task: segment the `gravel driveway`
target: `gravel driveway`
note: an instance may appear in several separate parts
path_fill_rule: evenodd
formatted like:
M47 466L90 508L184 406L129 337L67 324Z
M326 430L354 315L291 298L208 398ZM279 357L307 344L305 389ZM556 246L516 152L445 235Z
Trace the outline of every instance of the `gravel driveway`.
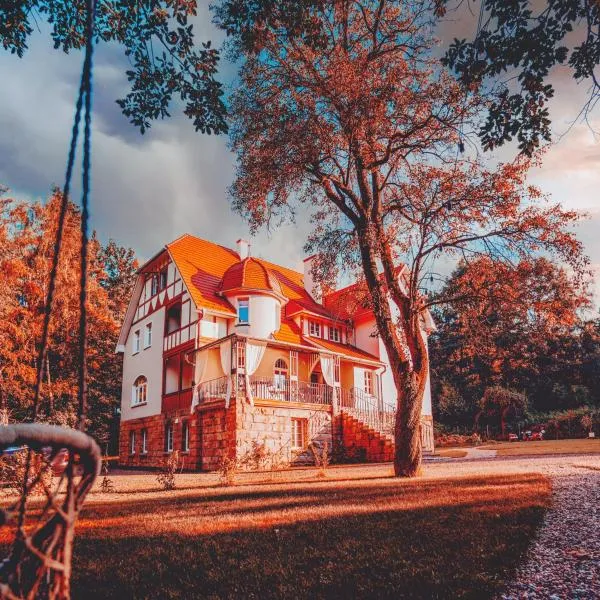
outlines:
M530 548L525 562L518 572L515 580L499 598L506 600L512 599L584 600L600 598L600 458L587 456L572 456L560 458L548 458L533 460L529 463L530 470L546 474L551 477L553 486L553 505L547 513L538 536Z

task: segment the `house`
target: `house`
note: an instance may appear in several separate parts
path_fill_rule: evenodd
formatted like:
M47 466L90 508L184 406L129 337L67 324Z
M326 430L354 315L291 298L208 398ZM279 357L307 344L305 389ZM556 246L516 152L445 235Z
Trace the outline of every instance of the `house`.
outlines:
M376 332L374 314L362 306L351 304L358 295L352 286L326 294L318 303L311 275L311 258L304 262L304 274L251 256L248 242L239 239L236 251L186 234L165 247L140 268L116 351L124 353L119 451L121 465L157 467L172 450L180 451L186 469L217 470L225 458L240 460L258 452L287 465L310 459L309 445L324 446L350 460L382 461L392 459L395 391L383 344ZM425 451L433 451L431 404L428 385L422 416L422 435Z

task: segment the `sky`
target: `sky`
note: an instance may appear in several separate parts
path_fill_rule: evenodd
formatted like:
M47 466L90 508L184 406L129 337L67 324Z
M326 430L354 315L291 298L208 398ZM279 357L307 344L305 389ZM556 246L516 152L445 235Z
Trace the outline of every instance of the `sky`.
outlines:
M128 88L125 74L126 62L119 47L99 46L96 53L92 148L92 224L102 240L114 239L120 244L132 247L142 260L153 255L166 243L187 232L232 247L240 236L251 240L252 254L301 270L304 244L309 226L301 217L295 225L284 226L251 239L245 222L228 208L227 189L234 177L234 161L225 136L207 136L195 132L190 121L176 111L171 119L157 123L143 136L122 115L115 99L123 96ZM82 57L80 53L68 55L53 49L47 28L32 34L26 54L22 60L0 49L0 183L9 187L11 196L31 199L46 198L53 185L62 185ZM531 173L531 181L565 207L585 212L590 216L578 226L577 232L600 278L600 137L596 137L588 124L575 121L585 99L587 84L577 85L565 70L557 69L551 75L557 91L551 110L556 143L546 152L542 166ZM223 38L212 25L206 11L201 10L195 26L198 41L209 39L218 45ZM235 67L223 64L221 80L234 80ZM599 111L591 116L591 126L600 131ZM468 33L472 22L465 18L457 28ZM504 149L497 158L507 158L511 149Z

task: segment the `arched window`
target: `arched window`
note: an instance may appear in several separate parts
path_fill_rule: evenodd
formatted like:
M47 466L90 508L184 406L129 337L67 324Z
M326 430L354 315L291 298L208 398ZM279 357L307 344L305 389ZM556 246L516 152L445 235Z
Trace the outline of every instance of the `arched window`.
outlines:
M136 379L133 385L132 392L132 406L136 406L147 402L147 379L144 375L139 375Z
M288 377L288 366L285 360L279 359L275 362L274 369L274 386L277 391L282 391L286 389L286 384Z

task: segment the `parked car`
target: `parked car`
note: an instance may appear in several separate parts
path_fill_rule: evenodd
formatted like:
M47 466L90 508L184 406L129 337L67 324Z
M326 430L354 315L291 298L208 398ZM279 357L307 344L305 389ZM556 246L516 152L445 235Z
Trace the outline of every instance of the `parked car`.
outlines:
M513 433L509 433L508 436L508 441L511 442L515 442L519 441L519 438L517 434Z

